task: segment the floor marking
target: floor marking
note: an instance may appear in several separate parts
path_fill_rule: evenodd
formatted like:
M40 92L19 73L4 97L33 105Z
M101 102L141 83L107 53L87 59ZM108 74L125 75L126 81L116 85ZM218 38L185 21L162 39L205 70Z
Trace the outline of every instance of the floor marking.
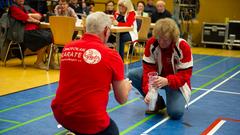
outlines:
M139 98L135 98L131 100L130 100L124 104L122 105L118 105L110 109L107 109L108 114L109 113L114 111L129 104L134 102L140 100ZM65 131L66 131L68 130L63 130L61 131L56 133L55 135L59 135L61 133Z
M46 99L51 98L55 96L55 94L52 95L44 97L34 100L32 100L28 102L26 102L22 104L14 106L1 110L0 109L0 113L14 109L24 106L38 102ZM46 87L50 85L53 85L58 82L52 82L54 83L47 84L40 86L34 87L29 89L23 90L25 91L30 90L34 88L42 87L46 86ZM211 56L205 56L205 57L197 59L196 61L195 59L195 63L199 62L200 61L209 57ZM133 64L138 62L133 62L135 63L130 63ZM114 91L109 92L111 93ZM21 92L23 91L18 91ZM11 94L13 94L12 92Z
M21 122L16 121L12 120L2 119L0 119L0 121L5 122L11 123L14 124L20 124Z
M209 93L213 90L220 86L235 76L240 73L240 70L238 71L223 81L216 85L212 88L199 96L193 100L189 103L189 106L197 101ZM166 118L162 120L147 130L143 132L143 134L147 134L160 125L165 122L170 118L168 117L166 117ZM186 106L185 107L186 109Z
M197 74L193 76L196 76L208 78L212 78L216 77L212 75L208 75ZM240 78L232 78L232 80L240 81Z
M123 135L129 132L140 125L144 123L156 115L157 114L152 114L154 115L149 115L151 116L146 117L140 121L133 125L124 130L125 131L120 132L120 135Z
M229 118L223 118L221 117L217 119L209 126L200 134L203 135L212 135L227 121L236 122L240 122L240 120L233 119Z
M26 102L22 104L14 106L1 110L0 109L0 113L8 111L14 109L24 106L38 102L44 100L51 98L55 96L55 94L48 96L37 99L36 100L32 100L28 102Z
M210 132L205 135L213 135L223 124L227 121L224 120L222 120L216 125L215 126L211 131L208 131ZM205 134L200 134L203 135Z
M236 92L225 91L221 90L212 90L212 92L222 93L226 94L239 95L240 95L240 93ZM211 89L205 89L203 88L199 91L207 91ZM194 89L198 89L196 88L191 88Z
M51 112L46 114L35 118L27 121L14 126L1 130L0 129L0 134L4 133L17 128L25 125L36 121L44 118L50 116L54 114Z
M208 55L203 57L202 57L195 60L194 59L194 63L196 63L200 61L204 60L210 57L212 57Z
M48 114L43 115L34 119L37 119L34 121L42 119L43 116L45 116L45 115L49 115L49 113ZM34 122L32 121L33 119L32 120L26 121L29 122L27 124L32 122ZM1 134L3 130L0 131ZM15 129L15 128L12 127L9 127ZM40 87L40 86L37 86ZM26 122L23 122L26 123ZM7 132L7 131L4 131ZM23 125L21 124L21 125ZM51 114L52 115L52 114ZM24 125L25 125L25 124ZM9 128L8 128L9 129ZM5 130L6 130L6 129ZM11 130L11 129L10 129Z
M193 73L192 75L198 74L198 73L203 71L218 64L226 60L231 59L229 58L224 58L220 60L207 66L206 66L203 68Z
M238 65L237 65L234 67L223 73L217 77L202 85L195 90L192 91L192 95L193 94L205 87L206 87L216 81L222 78L229 73L237 69L240 65L239 63Z

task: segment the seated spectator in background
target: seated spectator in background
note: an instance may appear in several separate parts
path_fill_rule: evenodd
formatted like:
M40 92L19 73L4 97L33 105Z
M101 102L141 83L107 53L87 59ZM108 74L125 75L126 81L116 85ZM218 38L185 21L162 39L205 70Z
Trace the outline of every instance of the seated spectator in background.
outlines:
M109 15L114 15L116 11L114 9L114 1L113 0L109 0L109 1L105 3L105 11L104 12Z
M85 17L90 14L88 13L90 12L88 7L85 1L82 1L82 10L84 18Z
M169 18L165 18L157 21L155 26L153 32L154 37L150 38L145 46L145 50L143 58L143 67L133 69L129 72L128 76L132 81L133 86L139 90L139 91L145 99L144 100L146 104L149 104L151 97L148 93L149 89L149 83L148 72L158 72L158 77L154 80L152 85L157 89L154 90L165 90L166 96L166 106L164 99L159 94L158 96L155 109L152 111L148 110L144 113L150 114L155 113L159 113L159 111L167 107L167 112L171 119L179 119L183 116L185 108L185 104L189 103L191 92L191 88L190 81L192 74L193 63L193 59L190 45L183 39L179 38L180 33L177 25L173 19Z
M95 3L93 2L92 1L89 5L89 14L90 14L94 12L95 12Z
M130 41L134 41L138 39L137 27L136 18L136 14L132 3L131 0L119 0L118 3L118 5L116 13L114 15L113 25L121 27L122 26L133 27L133 30L129 32L124 33L120 33L120 38L119 51L120 55L124 60L124 46L125 42Z
M49 46L52 42L52 36L51 32L47 30L39 29L39 25L41 18L41 14L37 12L29 6L25 5L24 4L24 0L14 0L14 4L11 6L9 10L11 17L17 20L22 21L25 25L24 37L23 44L23 48L27 50L28 48L32 51L37 52L37 59L34 65L37 68L46 70L47 68L48 67L44 64L44 60L46 53L47 49L51 48ZM54 61L54 57L52 57L50 63L50 68L57 69L59 69L59 67Z
M162 0L158 0L156 3L156 7L157 11L153 13L153 15L151 17L152 20L150 21L153 23L155 23L158 19L167 18L167 17L170 18L172 17L172 15L165 7L166 3Z
M78 17L74 10L70 7L69 6L69 0L59 0L59 6L58 4L55 8L55 15L58 16L64 16L73 17L77 19L78 19ZM77 37L78 31L74 31L74 33L72 39L75 39Z
M80 5L78 0L71 0L69 4L70 7L74 10L77 15L79 19L81 19L81 15L79 14L82 14L82 5Z
M144 12L145 5L144 1L138 1L137 4L137 12L136 10L137 16L149 17L147 16L149 16L147 12Z
M144 9L144 11L148 13L150 17L151 17L154 12L156 12L156 7L154 5L154 1L152 0L147 0L147 4Z
M56 16L63 16L76 17L74 18L78 19L77 15L74 10L70 7L69 6L69 1L71 0L59 0L59 4L56 6L54 11Z
M119 135L119 131L117 126L113 120L110 117L106 110L109 98L110 86L112 84L114 94L116 101L120 104L127 102L129 92L132 88L130 80L124 78L124 65L118 52L107 47L106 42L110 34L111 20L109 16L102 12L95 12L86 17L86 32L80 40L73 41L65 46L62 53L59 85L57 89L56 96L53 100L51 105L55 119L65 128L78 135L94 135ZM66 55L64 54L78 54L76 55Z

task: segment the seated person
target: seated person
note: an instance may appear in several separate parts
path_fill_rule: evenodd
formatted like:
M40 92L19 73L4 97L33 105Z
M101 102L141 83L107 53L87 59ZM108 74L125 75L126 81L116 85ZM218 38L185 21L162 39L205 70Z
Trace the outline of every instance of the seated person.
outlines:
M89 4L89 14L96 12L95 11L95 4L96 3L92 2Z
M69 6L69 1L71 0L59 0L59 5L56 6L54 12L55 10L55 15L58 16L64 16L73 17L77 19L78 19L78 17L74 10L70 7ZM74 31L74 33L72 37L73 40L76 39L78 32L79 31Z
M156 12L156 8L154 4L154 0L147 0L147 3L145 7L144 6L144 11L147 12L150 17L151 17L154 12Z
M40 13L37 12L29 6L25 5L24 4L24 0L14 0L14 2L12 6L11 6L9 10L11 17L17 20L21 21L25 24L24 31L23 47L24 49L28 49L32 51L37 52L37 59L34 65L37 68L46 70L47 68L48 67L44 64L44 60L46 53L46 51L50 49L50 46L49 46L52 42L52 35L50 31L48 30L39 29L39 25L41 17L42 17ZM54 57L52 57L50 63L50 68L57 69L59 69L59 67L54 61Z
M105 11L104 12L109 15L114 15L116 11L114 9L114 1L113 0L109 0L109 1L105 3Z
M162 0L158 0L156 3L156 10L157 8L156 13L155 11L151 17L151 22L154 23L159 19L165 18L169 17L167 18L171 18L172 16L172 15L165 7L166 3Z
M56 16L66 16L73 17L77 19L78 19L78 17L74 10L70 7L69 6L69 1L71 0L59 0L59 4L55 7L54 12Z
M144 12L145 4L145 2L143 1L138 1L137 4L137 12L136 10L137 16L149 17L147 16L149 16L147 12Z
M69 4L70 7L74 10L77 15L80 20L81 18L81 14L83 13L82 10L82 5L79 4L78 0L71 0Z
M136 18L135 9L134 11L133 5L131 1L132 0L119 0L118 3L117 11L115 12L113 21L113 25L121 27L122 26L133 27L133 30L129 32L124 33L120 33L120 37L119 50L120 55L124 60L124 46L127 41L134 41L138 39L137 27Z
M110 86L112 84L114 94L117 102L121 104L127 103L128 95L132 87L130 80L124 78L124 65L119 54L114 50L110 49L106 46L106 42L110 34L111 20L104 12L96 12L87 16L86 25L86 32L80 40L73 41L65 46L62 53L59 85L57 89L56 96L53 100L51 105L55 119L65 128L78 135L119 135L118 127L106 111L109 98ZM63 54L73 53L78 55L71 56Z

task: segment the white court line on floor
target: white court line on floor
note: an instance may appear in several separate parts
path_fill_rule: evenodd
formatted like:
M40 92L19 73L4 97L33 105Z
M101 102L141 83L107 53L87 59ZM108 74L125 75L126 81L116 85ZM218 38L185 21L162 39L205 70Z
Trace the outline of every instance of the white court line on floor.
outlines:
M211 129L209 133L206 134L208 135L213 135L223 124L227 121L225 120L221 120L212 130Z
M222 93L227 94L240 95L240 93L236 92L225 91L221 90L212 90L212 92ZM211 89L209 89L201 89L201 91L207 91ZM198 88L192 88L193 90Z
M197 101L211 92L215 89L223 84L235 76L240 73L240 70L238 71L229 77L213 87L207 91L196 98L190 102L188 106L189 106ZM147 134L160 125L170 119L171 118L167 117L165 118L148 129L141 134L141 135L145 135ZM186 105L185 108L187 107Z

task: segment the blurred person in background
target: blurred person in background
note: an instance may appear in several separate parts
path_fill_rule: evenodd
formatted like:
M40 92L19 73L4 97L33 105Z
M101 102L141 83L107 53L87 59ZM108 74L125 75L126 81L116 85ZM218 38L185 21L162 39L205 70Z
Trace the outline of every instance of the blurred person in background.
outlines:
M138 1L137 4L137 12L136 10L137 16L149 17L147 16L149 16L147 12L144 12L145 4L145 2L143 1Z
M148 13L150 17L151 17L154 12L156 12L156 7L154 5L154 0L147 0L147 3L144 9L144 11Z
M34 62L34 67L45 70L48 68L47 67L44 63L44 59L47 51L50 47L50 45L52 42L52 35L50 31L49 30L39 29L39 24L42 17L40 13L36 12L34 9L27 5L24 5L25 0L14 0L14 4L10 7L9 12L11 17L16 20L20 21L25 24L24 25L24 31L23 48L25 51L30 50L34 52L37 52L37 59L35 63ZM59 69L59 67L54 61L54 56L53 54L50 63L50 68L55 69Z
M113 25L121 27L122 26L129 27L133 27L133 30L129 32L121 33L120 34L120 38L119 51L120 55L124 60L124 46L127 41L134 41L138 39L137 27L136 18L136 14L132 3L131 0L119 0L118 3L117 7L117 11L115 12L113 21Z
M155 11L151 17L151 22L154 23L159 19L166 18L171 18L172 16L172 15L165 7L166 3L162 0L158 0L156 3L156 10L157 8L156 13Z
M105 5L105 11L104 12L109 15L114 15L116 11L115 12L114 5L114 1L112 0L110 0L106 2Z

